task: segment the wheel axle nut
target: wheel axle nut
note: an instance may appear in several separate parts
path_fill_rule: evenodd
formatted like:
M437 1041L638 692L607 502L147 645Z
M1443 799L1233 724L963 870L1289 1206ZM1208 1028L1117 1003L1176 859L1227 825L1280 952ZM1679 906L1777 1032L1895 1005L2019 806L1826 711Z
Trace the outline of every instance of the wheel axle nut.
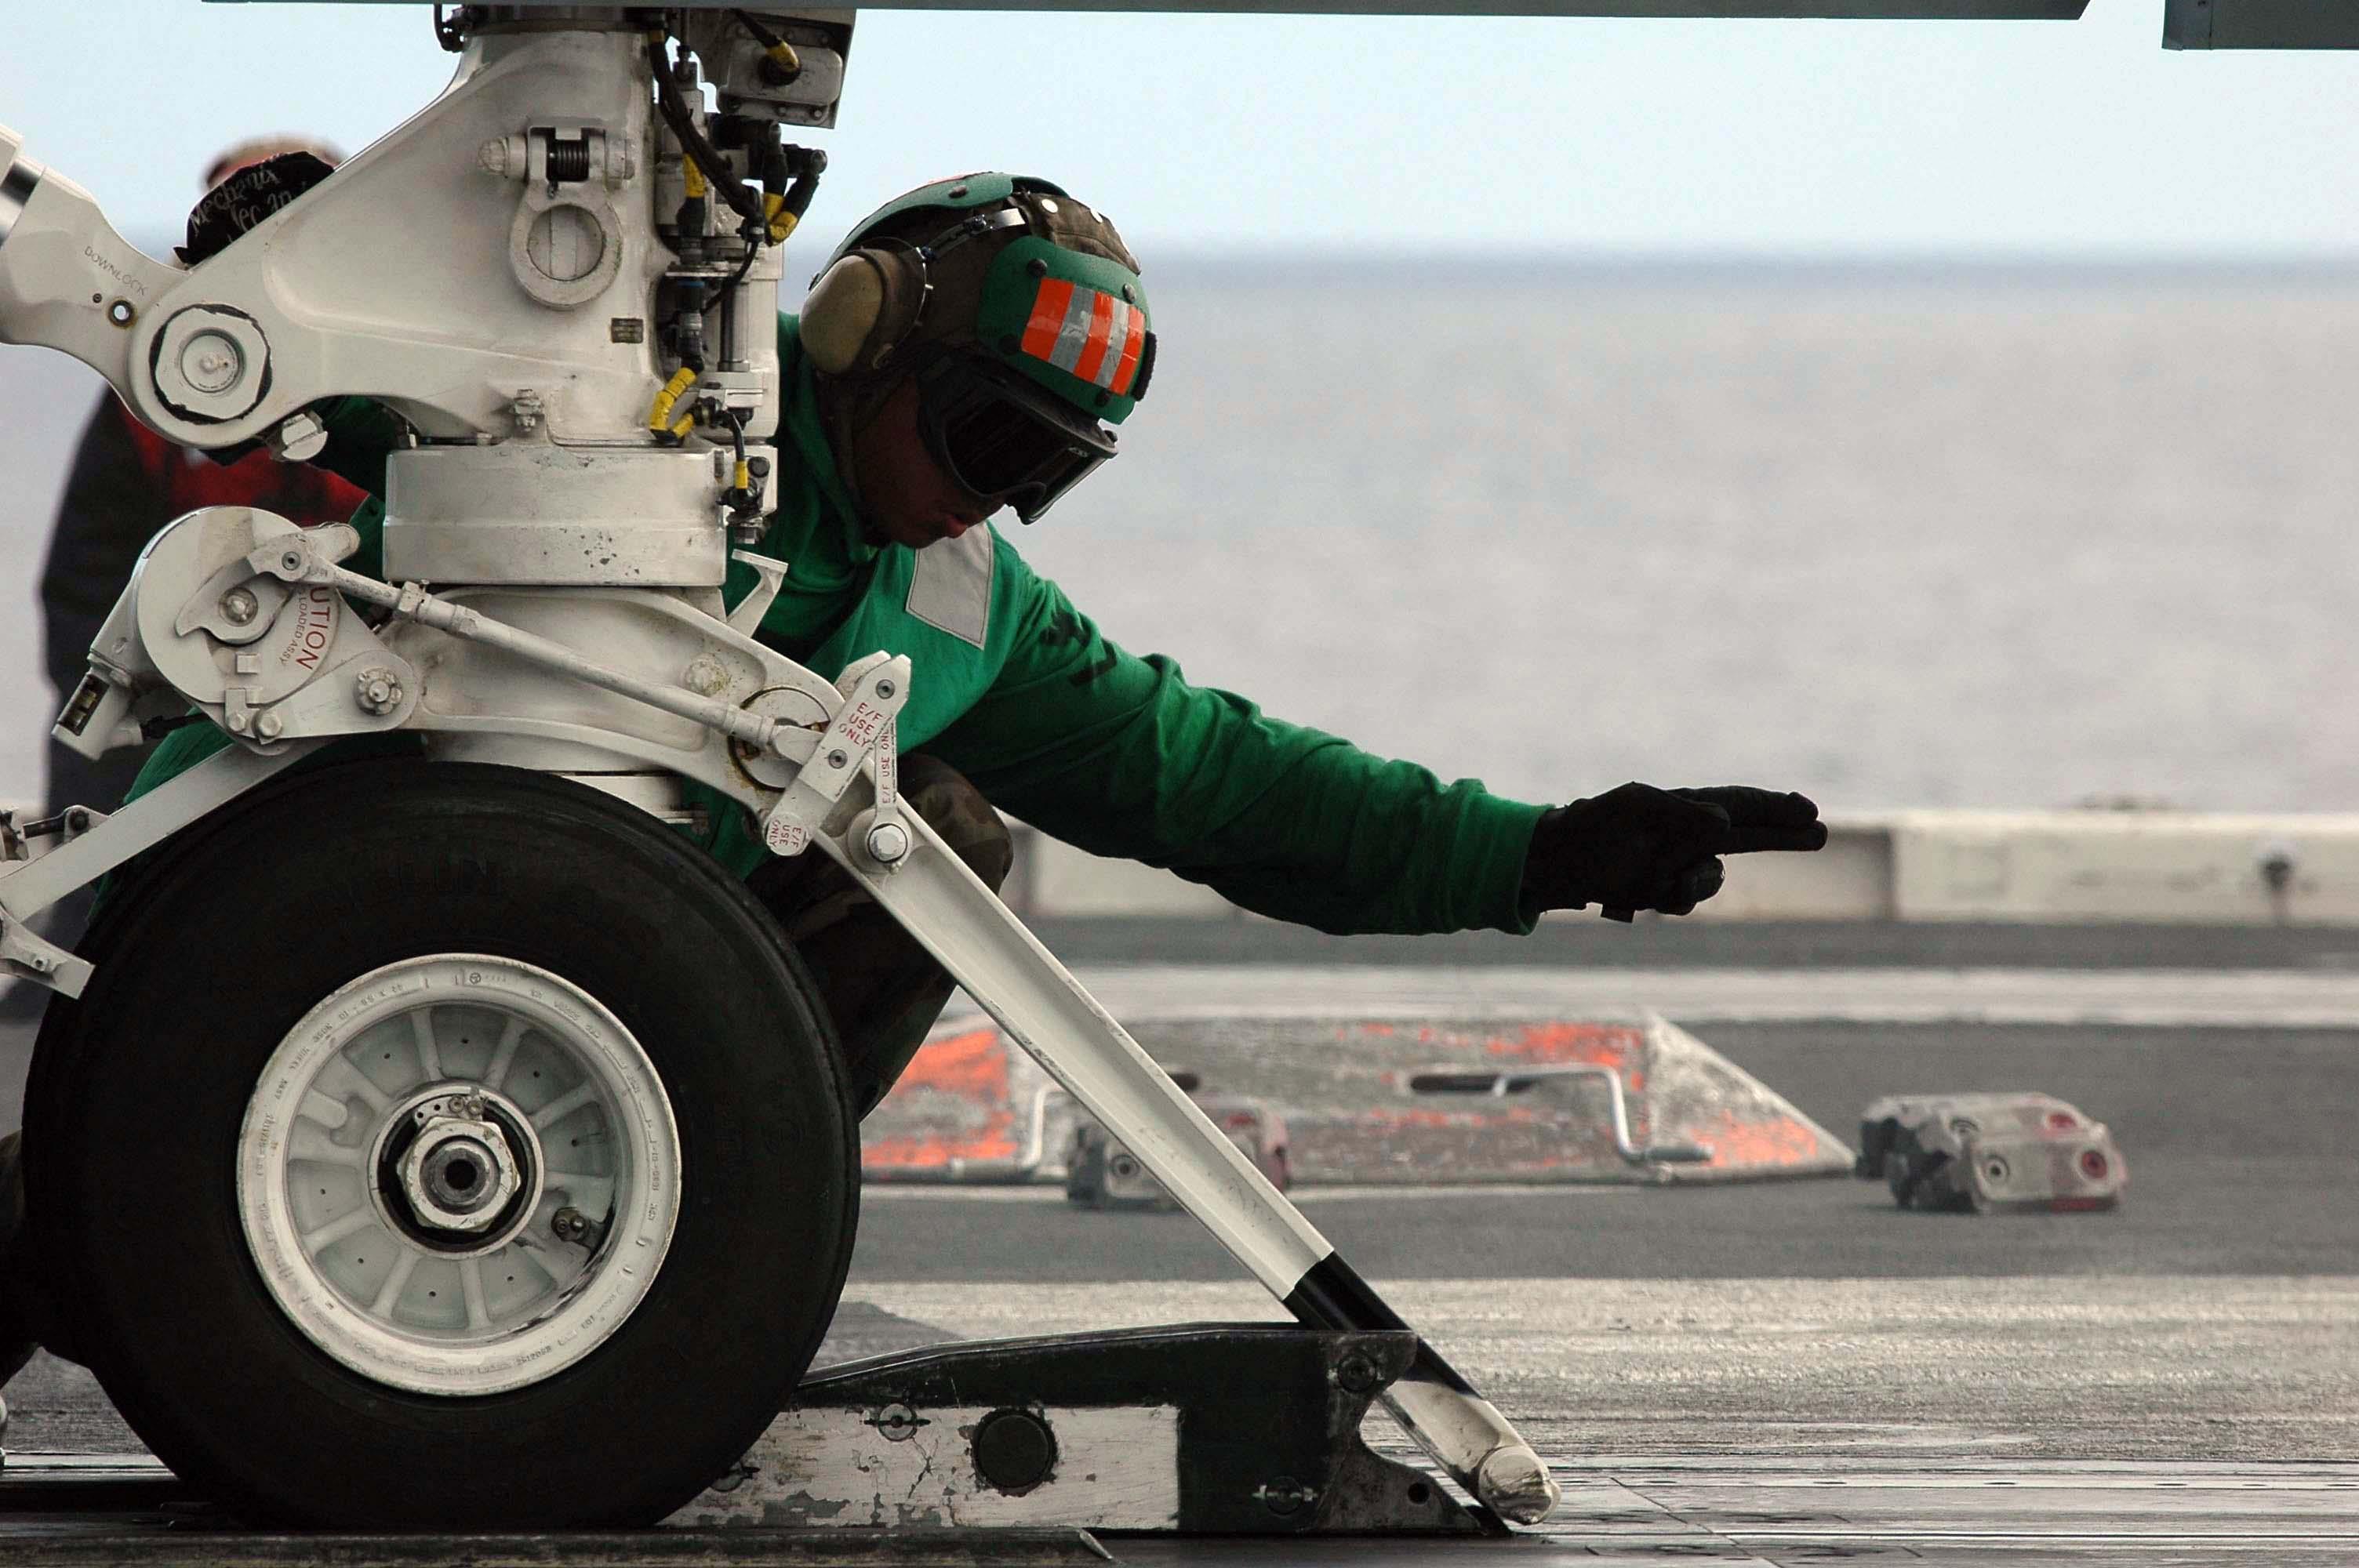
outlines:
M371 714L382 717L392 714L401 707L406 695L399 678L393 671L381 666L373 666L358 674L355 680L355 697L359 706Z
M490 1229L527 1179L506 1135L495 1122L465 1117L462 1108L471 1102L470 1097L452 1097L415 1112L420 1131L394 1171L416 1220L435 1231L476 1235Z

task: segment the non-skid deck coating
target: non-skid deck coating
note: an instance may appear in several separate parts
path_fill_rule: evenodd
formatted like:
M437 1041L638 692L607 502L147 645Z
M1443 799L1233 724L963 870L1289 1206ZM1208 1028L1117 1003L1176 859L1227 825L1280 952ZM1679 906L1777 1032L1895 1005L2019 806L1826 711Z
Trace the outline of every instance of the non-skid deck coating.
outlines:
M1773 932L1823 963L1817 991L1763 965L1762 936L1696 928L1713 962L1669 974L1672 925L1630 933L1650 961L1601 973L1419 971L1409 953L1316 984L1462 1008L1468 993L1530 984L1560 1004L1575 982L1657 1006L1838 1134L1875 1095L1932 1088L2046 1088L2113 1123L2133 1164L2128 1205L2115 1215L1998 1219L1897 1214L1878 1185L1841 1181L1672 1191L1521 1187L1308 1190L1304 1212L1536 1440L1567 1485L1567 1506L1539 1531L1503 1543L1107 1541L1119 1560L1151 1564L1912 1563L1981 1564L2359 1563L2359 1218L2346 1127L2359 1093L2359 995L2348 979L2349 934L2262 934L2231 951L2184 933L2058 934L2072 958L2132 975L2038 974L2046 958L2006 932L1955 957L2013 970L1948 976L1949 952L1917 931ZM832 1359L939 1340L1277 1314L1185 1217L1082 1214L1048 1194L872 1193ZM46 1358L9 1388L18 1444L118 1452L133 1443L86 1377ZM125 1520L0 1519L0 1562L41 1563L42 1544ZM705 1542L712 1562L845 1560L842 1544ZM1077 1543L1006 1542L909 1561L1076 1561ZM603 1564L626 1559L545 1538L507 1560ZM1161 973L1150 991L1186 1006L1203 988ZM173 1562L206 1562L204 1537L176 1532ZM1257 954L1288 934L1257 925Z
M1479 1280L1386 1281L1386 1294L1514 1418L1560 1473L1568 1500L1542 1529L1506 1543L1110 1541L1122 1561L1155 1563L1716 1561L1792 1563L1858 1559L1940 1563L2359 1562L2359 1280L2215 1277L1746 1281ZM1115 1281L1060 1285L862 1280L826 1354L831 1360L961 1334L980 1337L1204 1319L1274 1319L1277 1310L1251 1283ZM7 1511L0 1480L0 1560L39 1563L44 1541L125 1525L122 1512L66 1519L51 1496L38 1516ZM71 1429L57 1407L93 1396L46 1360L23 1390L16 1437L31 1447ZM1407 1458L1397 1430L1375 1416L1370 1440Z
M0 1550L25 1564L166 1563L223 1568L334 1562L346 1568L372 1565L627 1564L1085 1564L1110 1561L1154 1568L1196 1565L1461 1564L1609 1568L1690 1562L1800 1567L1840 1561L1999 1568L2009 1565L2339 1564L2359 1559L2359 1465L1958 1464L1928 1467L1836 1460L1803 1466L1786 1460L1619 1459L1556 1465L1565 1499L1549 1521L1506 1541L1405 1541L1373 1539L1190 1540L1050 1530L929 1532L896 1537L862 1531L707 1531L587 1537L291 1538L252 1535L172 1506L69 1510L52 1495L37 1512L9 1507L9 1484L0 1481ZM110 1467L117 1484L139 1470L128 1461Z

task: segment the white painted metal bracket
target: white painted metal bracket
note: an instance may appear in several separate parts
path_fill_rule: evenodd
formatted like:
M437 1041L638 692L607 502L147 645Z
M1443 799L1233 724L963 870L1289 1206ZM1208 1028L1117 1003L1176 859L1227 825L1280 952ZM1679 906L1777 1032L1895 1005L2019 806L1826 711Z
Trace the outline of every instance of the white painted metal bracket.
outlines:
M728 614L725 623L734 631L749 637L753 636L779 592L789 568L788 563L745 550L732 550L731 558L750 567L757 575L757 584Z
M911 665L908 658L878 653L849 665L838 683L844 700L821 733L810 755L763 821L765 844L782 857L799 854L864 772L875 779L875 804L862 839L863 852L889 868L908 852L906 837L897 855L875 854L875 827L895 814L897 795L897 717L906 700Z
M38 858L0 865L0 957L11 974L77 997L92 975L92 966L29 933L24 923L66 895L120 867L137 855L287 768L325 742L292 742L266 756L232 745Z

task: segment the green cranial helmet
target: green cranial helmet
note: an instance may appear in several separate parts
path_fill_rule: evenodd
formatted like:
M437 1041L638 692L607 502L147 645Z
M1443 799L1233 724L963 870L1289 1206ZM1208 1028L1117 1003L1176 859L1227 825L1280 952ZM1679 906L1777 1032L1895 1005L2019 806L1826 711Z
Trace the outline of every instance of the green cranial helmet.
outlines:
M980 499L1008 502L1028 523L1115 449L1113 432L1147 392L1157 342L1136 264L1110 222L1049 182L993 172L938 182L905 195L864 219L831 260L803 305L799 335L815 370L833 382L853 421L866 417L906 377L917 380L921 428L929 449L958 482Z

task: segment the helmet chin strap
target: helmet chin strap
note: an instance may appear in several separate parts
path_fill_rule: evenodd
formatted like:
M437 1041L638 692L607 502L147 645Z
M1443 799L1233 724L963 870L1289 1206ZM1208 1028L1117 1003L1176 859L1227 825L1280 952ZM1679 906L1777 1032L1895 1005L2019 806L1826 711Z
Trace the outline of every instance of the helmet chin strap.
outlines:
M895 378L886 378L881 388L856 389L836 377L818 373L814 377L821 427L835 462L838 478L853 504L865 536L875 524L859 482L853 439L854 433L871 420L891 392Z
M872 544L884 544L887 539L862 490L853 438L877 416L883 406L905 381L914 380L913 373L897 365L893 373L860 380L818 374L813 377L820 402L821 423L835 462L839 479L854 509L864 539Z
M814 384L819 395L821 417L843 487L861 514L864 527L875 524L860 483L854 454L854 437L870 424L905 382L914 382L920 372L944 351L926 343L908 357L897 356L888 369L865 375L814 373Z

